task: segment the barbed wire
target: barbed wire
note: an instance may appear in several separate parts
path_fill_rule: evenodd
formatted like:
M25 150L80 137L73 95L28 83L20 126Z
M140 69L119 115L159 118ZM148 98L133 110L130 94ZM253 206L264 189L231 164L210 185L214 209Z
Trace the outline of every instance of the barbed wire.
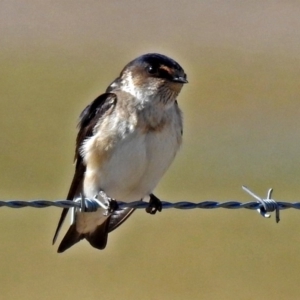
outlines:
M279 223L279 211L291 208L300 209L300 202L290 203L292 202L278 202L271 198L273 189L269 189L266 199L261 198L248 189L247 187L243 186L243 190L245 191L257 200L256 202L249 202L243 203L236 201L227 201L222 203L214 201L205 201L197 203L186 201L182 201L174 203L166 201L161 201L162 207L164 209L170 209L172 208L185 210L198 208L201 209L215 209L219 208L232 209L239 209L243 208L252 210L256 210L264 217L270 217L269 212L276 212L276 222ZM73 208L87 212L95 211L100 207L107 209L109 208L107 203L103 203L96 198L93 199L81 197L74 201L66 200L58 200L52 201L39 199L27 201L15 200L0 201L0 207L19 208L29 207L38 208L56 207L61 208ZM129 203L125 202L117 201L118 208L122 209L125 208L144 209L148 207L149 203L142 201L134 201Z

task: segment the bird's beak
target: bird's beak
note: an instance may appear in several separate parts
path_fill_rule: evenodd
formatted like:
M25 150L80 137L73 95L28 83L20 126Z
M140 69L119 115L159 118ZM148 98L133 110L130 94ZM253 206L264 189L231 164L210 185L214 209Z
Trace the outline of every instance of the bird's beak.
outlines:
M174 76L172 79L173 82L185 84L189 82L188 81L185 77L181 76Z

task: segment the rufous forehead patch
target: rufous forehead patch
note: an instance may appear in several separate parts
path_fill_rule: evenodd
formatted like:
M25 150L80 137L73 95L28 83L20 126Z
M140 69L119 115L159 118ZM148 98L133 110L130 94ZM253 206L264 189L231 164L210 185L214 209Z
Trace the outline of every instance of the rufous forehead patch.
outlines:
M161 69L162 69L166 71L171 75L173 75L174 71L170 68L165 65L162 65L158 68Z

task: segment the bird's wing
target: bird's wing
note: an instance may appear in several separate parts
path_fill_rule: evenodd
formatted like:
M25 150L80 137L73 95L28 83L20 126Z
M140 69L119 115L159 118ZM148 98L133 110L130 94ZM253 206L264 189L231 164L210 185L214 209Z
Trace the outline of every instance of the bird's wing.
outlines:
M99 120L105 113L114 108L117 102L117 98L116 94L112 93L105 93L98 97L82 111L79 118L79 122L78 126L79 130L76 141L75 158L76 164L75 173L66 199L71 201L82 192L84 175L86 168L81 155L81 147L84 141L89 137L93 135L94 128L99 121ZM62 225L68 212L68 208L64 208L62 212L55 234L53 240L53 245L57 238Z
M108 225L107 229L108 233L114 230L127 220L130 215L136 210L132 208L121 208L123 209L114 210L109 218Z

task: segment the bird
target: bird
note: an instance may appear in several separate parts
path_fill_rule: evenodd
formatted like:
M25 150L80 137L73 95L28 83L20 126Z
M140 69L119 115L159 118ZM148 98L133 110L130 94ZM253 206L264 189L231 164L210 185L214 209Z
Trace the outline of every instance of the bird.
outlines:
M105 92L99 96L86 107L79 116L78 131L75 150L75 170L73 179L66 199L71 201L83 195L91 199L100 194L105 196L109 201L111 210L107 211L100 209L94 212L82 213L74 220L59 246L57 252L63 252L84 238L96 249L103 250L107 244L108 234L119 226L134 212L134 208L125 208L119 209L116 201L128 202L148 199L148 205L146 211L151 214L161 211L162 205L160 200L154 195L153 191L173 161L182 143L183 124L182 113L178 105L177 98L184 84L188 83L187 76L182 67L174 60L164 55L156 53L149 53L140 56L128 63L122 70L120 74L107 88ZM64 207L53 240L54 245L68 211Z

